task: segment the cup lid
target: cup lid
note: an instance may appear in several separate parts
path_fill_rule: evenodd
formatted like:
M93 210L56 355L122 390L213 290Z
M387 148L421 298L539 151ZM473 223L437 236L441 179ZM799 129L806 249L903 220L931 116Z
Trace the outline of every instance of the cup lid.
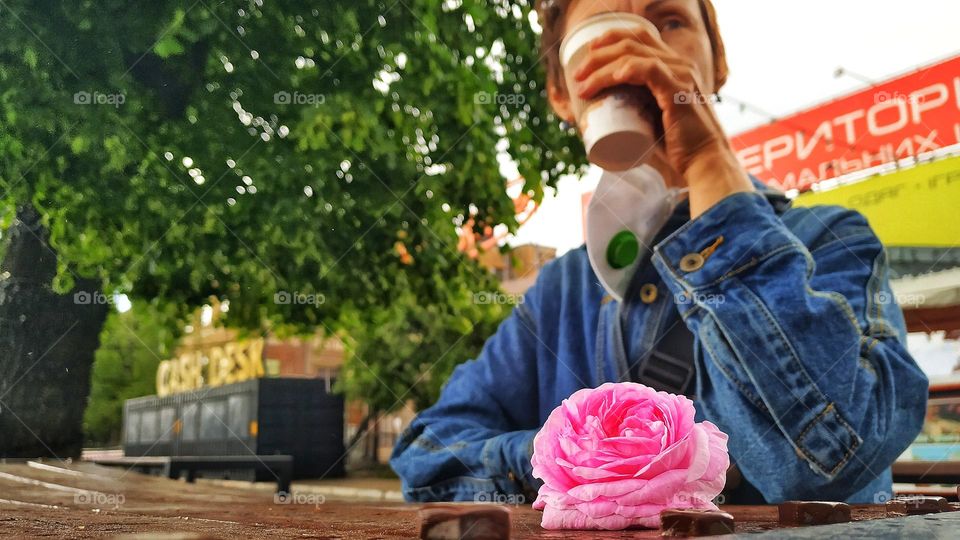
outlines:
M576 52L581 48L598 38L611 29L630 28L650 22L643 17L629 12L605 12L591 17L575 25L568 33L560 45L559 54L561 65L565 66Z

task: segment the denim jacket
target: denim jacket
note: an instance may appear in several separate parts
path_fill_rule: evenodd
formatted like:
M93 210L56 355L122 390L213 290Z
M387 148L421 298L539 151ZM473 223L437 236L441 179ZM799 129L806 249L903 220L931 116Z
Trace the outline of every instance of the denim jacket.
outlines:
M884 249L862 215L839 207L790 208L785 198L755 182L758 192L732 194L692 221L686 203L680 206L654 246L650 262L637 270L632 283L647 284L644 295L628 295L623 302L611 301L592 270L583 246L544 266L536 282L484 346L478 358L457 367L436 404L418 415L398 441L390 462L402 480L404 497L416 501L482 500L534 495L541 482L531 476L532 440L552 410L576 390L630 379L630 365L645 357L672 324L686 324L694 336L696 420L710 420L729 436L729 453L753 494L769 503L806 499L871 502L887 498L892 487L890 466L919 433L925 414L929 382L905 348L905 323L890 287Z

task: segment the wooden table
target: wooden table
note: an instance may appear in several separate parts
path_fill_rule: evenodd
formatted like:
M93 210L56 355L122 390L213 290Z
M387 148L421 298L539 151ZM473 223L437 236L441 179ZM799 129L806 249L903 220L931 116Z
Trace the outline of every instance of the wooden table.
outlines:
M161 535L165 538L281 538L354 540L408 538L417 536L417 505L326 500L320 495L294 491L293 497L281 502L270 490L240 489L205 482L194 484L86 463L60 464L0 463L0 537L46 536L59 538L120 537ZM525 506L511 507L514 538L587 539L658 538L658 531L578 532L550 532L540 528L540 513ZM778 529L776 506L725 506L737 519L737 532L757 532ZM881 517L883 510L873 506L854 507L854 520L869 520ZM929 524L931 516L917 516L912 518L883 519L888 528L903 520L926 519ZM828 529L809 527L790 531L807 535ZM952 516L954 526L960 528L960 511L938 516Z

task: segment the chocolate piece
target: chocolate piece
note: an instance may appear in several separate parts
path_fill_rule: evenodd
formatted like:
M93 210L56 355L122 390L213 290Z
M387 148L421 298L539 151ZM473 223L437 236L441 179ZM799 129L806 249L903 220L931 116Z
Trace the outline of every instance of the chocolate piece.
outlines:
M423 506L419 512L420 522L420 538L431 540L502 540L510 538L510 512L506 507L491 505L462 505L436 504Z
M704 536L730 534L735 533L735 524L733 516L725 512L703 510L681 509L668 509L660 512L660 527L662 536Z
M945 497L912 495L898 498L905 503L907 514L914 515L937 513L951 510Z
M851 518L851 511L848 504L836 502L808 501L788 501L778 505L780 523L794 525L817 525L849 522Z
M889 517L898 517L907 515L907 507L904 501L896 499L886 501L884 505L885 511L885 515Z

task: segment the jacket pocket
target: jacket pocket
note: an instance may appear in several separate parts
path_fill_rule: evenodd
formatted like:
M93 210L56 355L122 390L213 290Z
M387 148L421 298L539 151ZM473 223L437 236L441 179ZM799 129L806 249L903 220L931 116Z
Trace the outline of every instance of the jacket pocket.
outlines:
M803 455L817 472L831 478L837 474L850 459L858 447L862 444L862 440L838 411L833 403L829 403L802 431L795 442L797 447Z

